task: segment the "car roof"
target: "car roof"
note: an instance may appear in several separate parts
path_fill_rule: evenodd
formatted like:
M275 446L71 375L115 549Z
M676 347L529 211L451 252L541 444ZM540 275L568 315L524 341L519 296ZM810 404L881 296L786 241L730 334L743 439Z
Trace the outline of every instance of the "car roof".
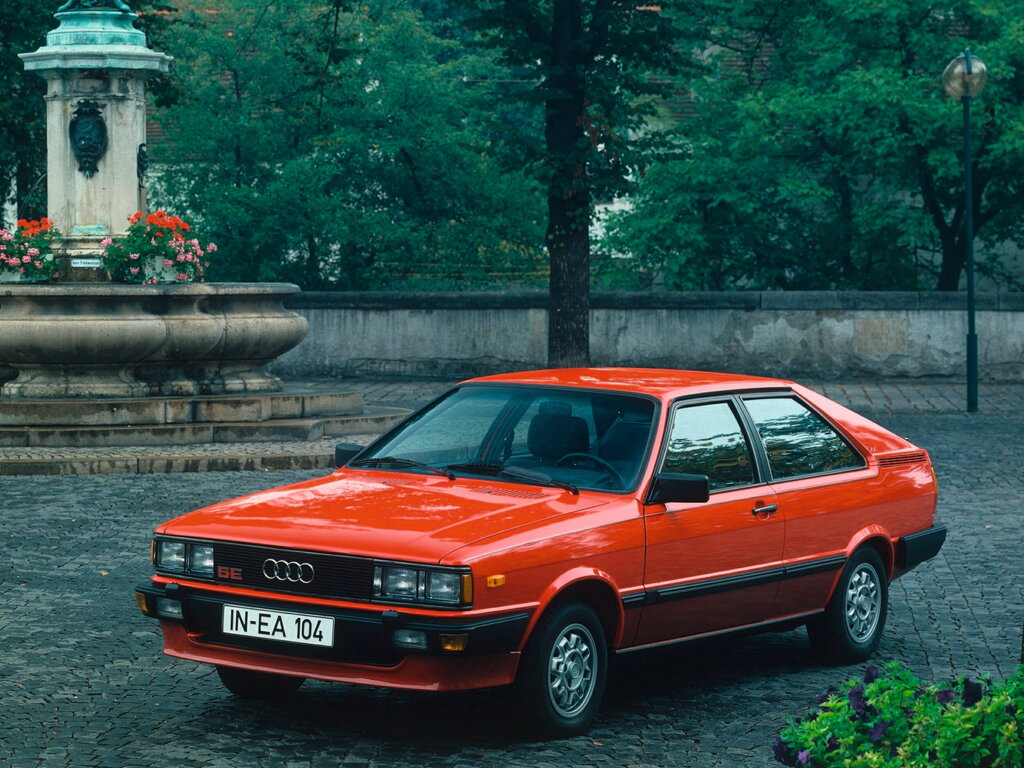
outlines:
M594 367L588 368L533 370L475 378L462 383L508 383L589 388L603 390L618 390L652 395L664 399L726 391L770 389L792 389L793 383L785 380L737 374L669 369L614 367Z

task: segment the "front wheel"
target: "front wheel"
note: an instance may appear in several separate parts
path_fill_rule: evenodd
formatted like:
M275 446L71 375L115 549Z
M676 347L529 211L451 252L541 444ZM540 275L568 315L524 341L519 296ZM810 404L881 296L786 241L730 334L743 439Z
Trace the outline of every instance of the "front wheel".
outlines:
M600 704L607 678L607 643L601 622L589 606L570 603L553 609L542 618L524 652L516 682L516 688L525 712L541 735L555 737L573 736L585 731L592 721Z
M242 698L253 699L270 699L289 694L298 689L304 683L304 678L294 677L222 666L217 666L217 672L224 686L232 693Z
M828 661L841 664L853 664L867 659L874 651L880 641L887 614L887 577L881 558L875 550L868 547L858 550L847 562L835 591L824 613L807 624L808 635L816 651Z

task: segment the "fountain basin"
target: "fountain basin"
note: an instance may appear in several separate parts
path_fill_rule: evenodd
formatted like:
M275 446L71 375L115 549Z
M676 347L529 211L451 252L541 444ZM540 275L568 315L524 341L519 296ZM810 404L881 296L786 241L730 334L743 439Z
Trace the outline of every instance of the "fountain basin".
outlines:
M303 341L307 328L307 319L283 307L283 300L300 289L288 283L231 283L140 285L100 283L67 283L54 285L22 284L0 285L0 382L16 371L17 376L3 384L0 397L16 399L60 399L72 397L122 397L273 392L281 391L281 380L265 371L265 365Z

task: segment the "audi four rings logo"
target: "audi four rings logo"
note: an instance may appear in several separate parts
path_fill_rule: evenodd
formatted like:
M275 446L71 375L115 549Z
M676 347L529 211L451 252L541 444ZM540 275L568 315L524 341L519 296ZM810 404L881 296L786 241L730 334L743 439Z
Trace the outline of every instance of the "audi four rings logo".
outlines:
M314 569L311 564L277 559L266 559L263 563L263 574L268 579L298 583L308 584L312 582L314 577Z

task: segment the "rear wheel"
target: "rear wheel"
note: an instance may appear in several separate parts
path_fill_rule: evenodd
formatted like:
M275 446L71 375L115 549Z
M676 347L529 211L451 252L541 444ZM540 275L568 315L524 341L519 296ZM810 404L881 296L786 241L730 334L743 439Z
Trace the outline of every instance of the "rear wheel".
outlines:
M600 620L588 605L570 603L553 609L542 618L524 652L516 682L517 691L524 709L536 731L545 736L562 737L582 733L591 723L600 704L607 678L607 644Z
M242 698L257 699L273 698L289 694L298 689L304 683L304 678L294 677L222 666L218 666L217 671L220 678L225 687L233 694Z
M880 641L887 614L887 577L881 558L874 549L867 547L856 551L847 563L836 589L824 613L807 624L808 634L815 649L823 658L834 663L851 664L865 660L872 654Z

